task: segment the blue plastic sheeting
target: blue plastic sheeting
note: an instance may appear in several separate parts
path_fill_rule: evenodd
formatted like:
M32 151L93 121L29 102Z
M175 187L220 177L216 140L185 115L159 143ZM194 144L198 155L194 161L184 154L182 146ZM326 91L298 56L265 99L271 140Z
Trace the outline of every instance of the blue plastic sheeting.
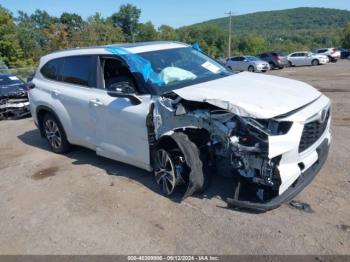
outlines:
M192 48L200 52L204 52L203 51L200 46L198 42L192 44Z
M130 52L123 48L114 46L109 46L105 49L113 54L120 56L129 66L131 72L135 73L139 73L142 74L145 81L146 82L150 81L152 85L153 84L158 85L156 86L161 86L165 85L164 81L159 78L158 74L153 71L152 67L150 62L139 55Z

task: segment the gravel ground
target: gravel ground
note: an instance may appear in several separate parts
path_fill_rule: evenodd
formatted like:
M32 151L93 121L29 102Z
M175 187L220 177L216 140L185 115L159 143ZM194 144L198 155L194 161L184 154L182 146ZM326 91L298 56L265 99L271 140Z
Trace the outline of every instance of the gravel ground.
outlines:
M296 199L311 205L309 212L296 209L286 204L275 210L261 214L254 214L227 209L223 199L231 195L232 187L231 181L224 178L215 178L209 189L201 197L191 197L180 203L178 195L171 199L161 196L152 176L148 173L136 168L96 156L94 152L82 148L78 148L66 156L58 155L51 152L30 118L20 120L0 121L0 254L350 254L350 157L350 61L341 61L335 64L313 67L288 68L283 70L271 71L270 74L306 81L322 91L331 98L333 103L332 146L327 163L311 185L298 195Z

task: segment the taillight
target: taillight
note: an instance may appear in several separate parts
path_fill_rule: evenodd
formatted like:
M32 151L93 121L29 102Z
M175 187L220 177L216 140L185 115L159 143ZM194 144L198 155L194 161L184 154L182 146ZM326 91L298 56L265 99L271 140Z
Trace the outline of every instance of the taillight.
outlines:
M279 56L277 56L277 60L280 61L283 59Z

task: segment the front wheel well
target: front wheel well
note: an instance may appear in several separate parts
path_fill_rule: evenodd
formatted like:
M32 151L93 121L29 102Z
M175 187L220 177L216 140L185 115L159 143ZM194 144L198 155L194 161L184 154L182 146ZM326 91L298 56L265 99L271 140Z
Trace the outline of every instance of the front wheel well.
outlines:
M207 144L210 140L210 134L206 129L194 128L178 128L172 131L175 132L180 132L186 134L192 142L196 144L196 146L200 148ZM170 133L170 135L165 135L161 137L160 138L157 143L156 147L159 148L163 145L165 147L163 148L170 147L171 150L175 145L176 148L176 144L175 142L172 138Z

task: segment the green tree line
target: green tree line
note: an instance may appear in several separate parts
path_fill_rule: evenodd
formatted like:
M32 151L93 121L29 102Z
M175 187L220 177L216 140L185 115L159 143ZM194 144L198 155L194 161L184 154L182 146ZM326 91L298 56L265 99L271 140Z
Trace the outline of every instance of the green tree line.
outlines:
M204 51L215 57L224 57L227 52L228 31L218 23L206 23L183 27L176 29L168 25L162 25L156 28L151 21L140 23L141 9L129 4L119 6L119 10L108 17L103 17L98 12L84 20L79 14L65 12L59 17L49 15L46 11L38 9L31 15L19 10L16 16L0 5L0 63L9 67L22 67L36 65L41 56L54 51L69 48L127 42L133 42L159 40L179 41L189 43L198 43ZM316 32L312 35L306 30L301 29L286 41L280 41L270 40L276 37L268 34L262 35L254 31L233 34L231 46L233 54L256 54L270 50L284 50L288 52L300 49L306 49L311 48L313 43L319 39L327 38L326 33ZM338 31L341 36L342 46L350 48L350 23L343 29ZM286 38L290 34L286 31L279 34L281 39Z

